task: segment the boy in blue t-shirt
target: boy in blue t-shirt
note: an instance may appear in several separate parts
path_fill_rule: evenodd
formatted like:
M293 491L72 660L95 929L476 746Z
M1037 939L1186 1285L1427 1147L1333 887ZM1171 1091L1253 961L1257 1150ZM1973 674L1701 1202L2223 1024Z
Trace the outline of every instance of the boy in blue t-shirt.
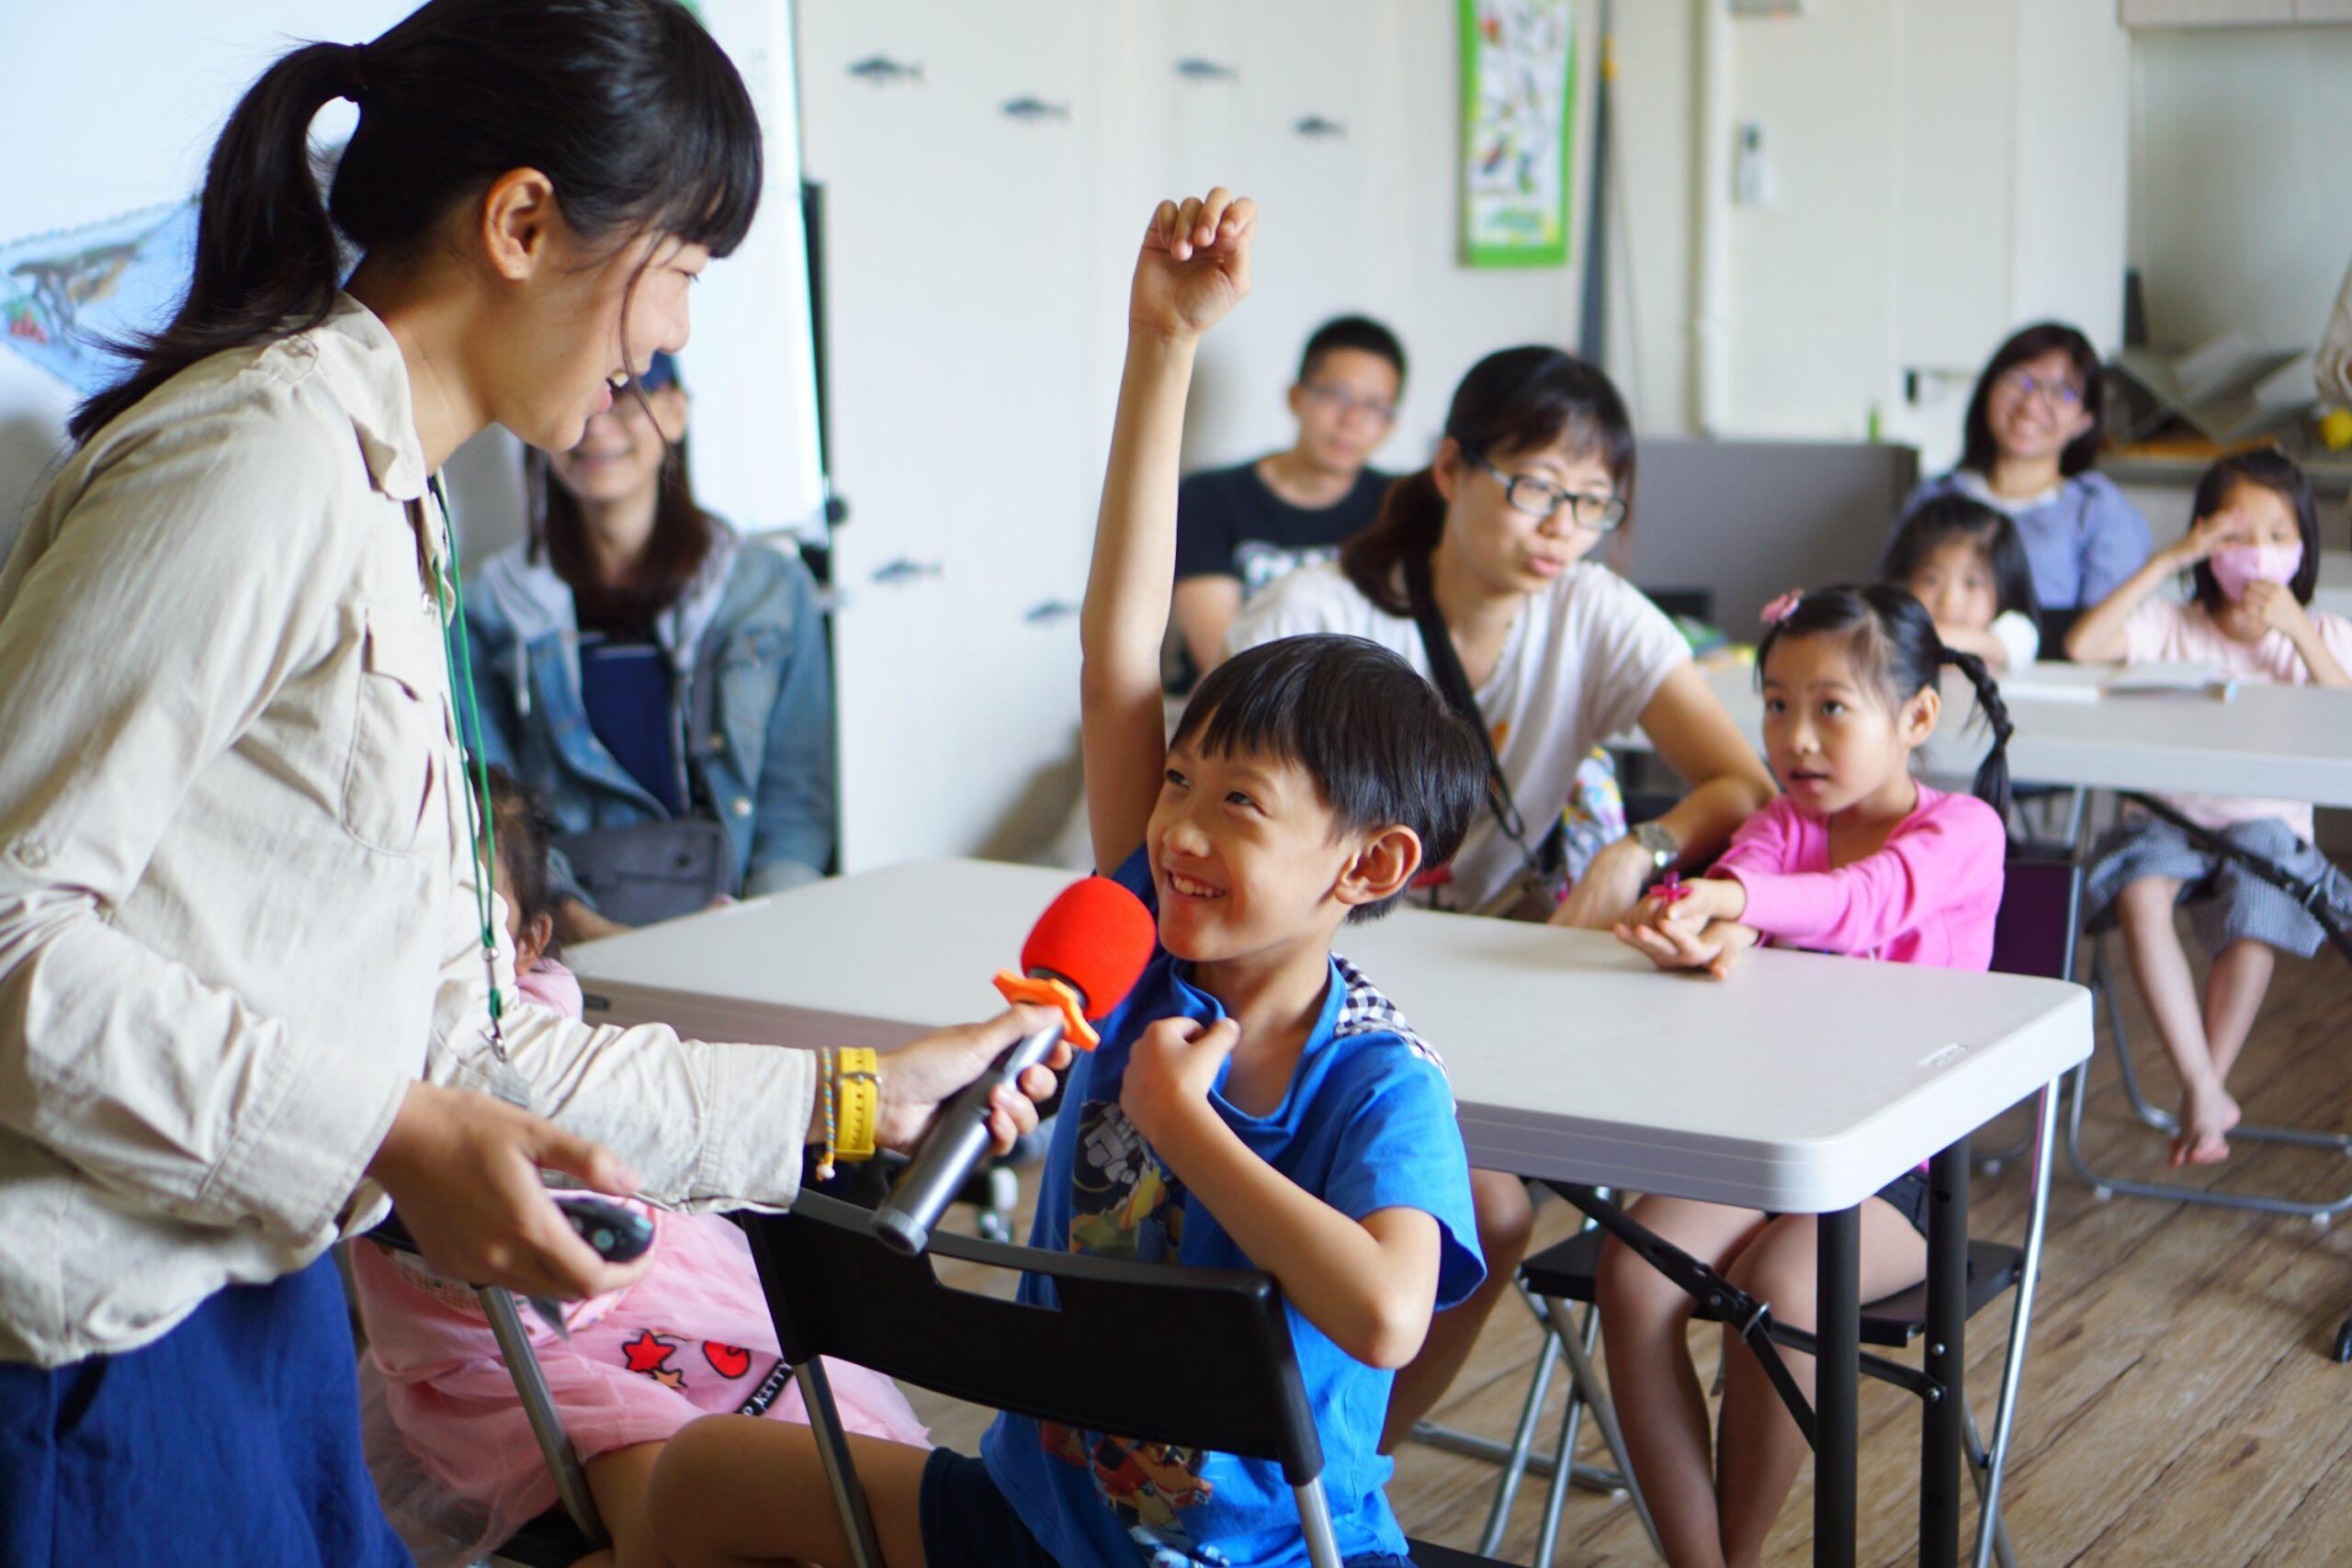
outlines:
M1266 1269L1280 1284L1326 1461L1324 1482L1339 1547L1351 1568L1404 1563L1405 1541L1382 1491L1392 1466L1378 1450L1394 1371L1414 1358L1435 1311L1465 1298L1482 1280L1464 1155L1442 1066L1389 1001L1329 949L1339 926L1392 907L1423 866L1449 860L1485 795L1487 767L1479 741L1410 665L1371 642L1334 635L1284 639L1236 657L1204 680L1173 738L1165 742L1157 658L1170 604L1180 434L1197 338L1246 294L1253 205L1219 192L1156 212L1135 272L1128 352L1082 625L1084 746L1096 859L1155 909L1161 946L1127 1000L1102 1024L1102 1045L1073 1066L1044 1174L1033 1246L1193 1265ZM891 1568L1282 1565L1307 1560L1294 1497L1277 1465L1114 1433L1073 1430L1005 1416L987 1434L983 1459L853 1438L870 1508ZM738 1509L667 1508L658 1470L651 1506L661 1549L678 1565L781 1557L841 1565L850 1558L808 1433L783 1423L711 1416L672 1439L661 1462L741 1474ZM1031 1278L1023 1299L1043 1299L1050 1287Z

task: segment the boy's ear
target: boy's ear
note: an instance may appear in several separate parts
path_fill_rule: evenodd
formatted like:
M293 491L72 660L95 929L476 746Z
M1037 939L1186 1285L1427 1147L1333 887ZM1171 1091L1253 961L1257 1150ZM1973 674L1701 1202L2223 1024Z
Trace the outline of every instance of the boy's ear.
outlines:
M1924 743L1934 731L1940 711L1940 694L1931 685L1917 694L1904 708L1898 726L1903 743L1907 747L1915 748Z
M1421 868L1422 848L1417 833L1403 825L1391 825L1368 835L1342 872L1333 891L1340 901L1351 909L1385 900L1408 887Z

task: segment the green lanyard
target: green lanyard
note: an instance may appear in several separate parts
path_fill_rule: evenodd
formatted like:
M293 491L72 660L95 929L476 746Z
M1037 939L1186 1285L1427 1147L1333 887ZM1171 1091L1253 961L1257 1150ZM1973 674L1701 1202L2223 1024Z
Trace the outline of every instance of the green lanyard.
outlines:
M464 635L464 611L458 547L444 491L437 475L428 479L428 488L440 512L444 547L440 569L434 569L422 535L418 542L432 581L449 686L458 716L461 780L477 871L475 892L481 941L489 987L490 1040L494 1055L503 1064L507 1055L502 1032L503 1000L495 968L495 916L492 899L496 863L493 823L488 807L489 784L479 707L471 675L469 639Z

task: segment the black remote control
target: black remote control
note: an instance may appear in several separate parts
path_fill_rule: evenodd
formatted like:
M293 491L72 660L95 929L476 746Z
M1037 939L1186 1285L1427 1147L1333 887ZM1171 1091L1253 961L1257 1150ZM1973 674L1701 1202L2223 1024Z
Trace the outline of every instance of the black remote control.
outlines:
M608 1262L625 1263L641 1257L652 1244L654 1227L641 1213L605 1200L583 1196L559 1198L558 1204L577 1234Z

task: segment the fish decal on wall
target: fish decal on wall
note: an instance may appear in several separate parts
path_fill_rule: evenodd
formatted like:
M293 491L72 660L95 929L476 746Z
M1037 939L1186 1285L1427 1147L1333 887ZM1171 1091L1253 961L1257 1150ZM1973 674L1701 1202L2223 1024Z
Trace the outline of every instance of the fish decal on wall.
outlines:
M847 68L853 77L879 86L910 82L920 84L923 81L924 68L921 62L906 63L893 60L886 55L877 54L854 62Z
M1037 123L1049 119L1069 119L1071 107L1067 104L1051 104L1033 96L1024 96L1008 101L1001 106L1001 112L1006 117L1028 123Z

